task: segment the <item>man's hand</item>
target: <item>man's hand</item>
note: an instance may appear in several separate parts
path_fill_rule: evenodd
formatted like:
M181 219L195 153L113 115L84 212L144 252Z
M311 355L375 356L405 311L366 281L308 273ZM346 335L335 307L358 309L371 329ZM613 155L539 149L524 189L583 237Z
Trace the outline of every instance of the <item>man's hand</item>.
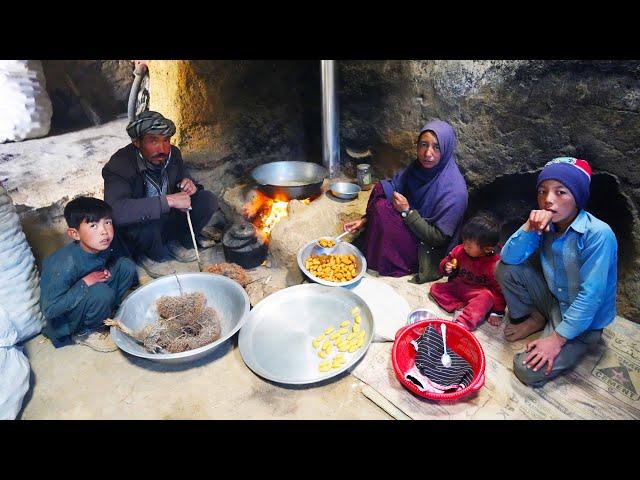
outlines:
M527 343L526 350L529 354L525 357L524 364L528 367L536 371L548 364L545 373L546 376L551 372L555 359L559 354L563 346L567 341L566 339L555 332L550 335Z
M175 208L184 211L188 210L191 206L191 200L189 194L185 192L180 192L172 194L166 196L168 204L171 208Z
M184 192L191 196L192 195L197 192L197 188L196 186L192 180L188 178L184 178L178 182L178 188L179 188Z
M534 231L539 234L541 234L545 231L549 231L549 227L551 222L552 216L552 212L545 210L532 210L526 223L524 227L524 231Z
M106 269L105 270L92 272L84 277L82 279L87 286L91 286L96 283L108 281L111 276L110 270Z
M409 204L405 196L395 191L393 193L393 201L392 199L393 207L399 212L409 210Z

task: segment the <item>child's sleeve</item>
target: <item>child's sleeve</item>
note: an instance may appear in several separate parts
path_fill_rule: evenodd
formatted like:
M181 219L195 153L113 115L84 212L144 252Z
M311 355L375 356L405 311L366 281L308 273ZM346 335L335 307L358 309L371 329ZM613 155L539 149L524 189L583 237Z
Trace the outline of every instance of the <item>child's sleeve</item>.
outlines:
M75 280L72 276L76 269L67 262L63 262L53 264L49 263L44 265L41 280L41 308L46 319L50 319L58 317L74 309L88 293L88 287L82 278Z
M539 247L542 241L542 235L539 234L533 231L527 231L523 230L524 224L508 239L501 251L501 259L505 264L514 265L520 264L527 260Z

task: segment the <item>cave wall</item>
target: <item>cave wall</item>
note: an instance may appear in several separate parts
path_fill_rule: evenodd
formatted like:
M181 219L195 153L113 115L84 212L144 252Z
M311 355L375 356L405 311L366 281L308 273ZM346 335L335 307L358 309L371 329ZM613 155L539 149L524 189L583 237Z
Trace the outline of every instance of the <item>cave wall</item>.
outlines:
M288 160L321 161L320 86L319 61L226 61L192 60L169 61L150 61L151 109L159 111L173 119L178 127L173 142L179 146L193 169L200 170L199 179L215 191L234 184L254 167L267 161Z
M417 132L426 121L439 117L452 123L458 135L457 159L473 198L493 196L492 189L503 188L515 178L532 178L550 158L564 155L586 158L595 172L609 179L601 185L614 185L617 209L614 230L623 244L620 273L619 298L620 313L638 322L640 316L640 258L640 225L637 212L640 195L640 81L640 61L444 60L336 61L342 165L353 176L355 161L346 154L347 147L354 151L370 150L374 177L386 177L414 159ZM271 160L321 161L321 98L319 61L221 60L155 60L150 63L151 107L174 119L179 129L174 139L199 180L217 193L247 177L252 167ZM65 87L55 69L68 69L80 89L107 116L126 111L126 98L133 79L131 61L44 61L49 91ZM606 204L606 189L597 195Z
M546 161L558 156L572 156L587 159L595 172L609 175L615 188L616 202L625 210L616 213L614 229L626 255L619 263L619 313L640 322L640 260L635 253L640 245L640 228L637 211L640 193L640 61L486 61L340 61L341 142L361 149L370 148L374 154L371 162L379 177L388 175L414 158L417 132L428 119L439 118L449 121L455 128L458 138L457 158L472 195L481 189L485 195L492 195L486 188L502 177L506 183L511 175L538 171ZM608 197L605 190L597 194L604 203ZM606 204L599 207L603 214L609 214Z
M134 77L133 72L133 63L129 60L42 60L47 86L47 90L51 99L53 107L51 135L87 127L93 125L84 112L78 97L70 88L65 78L65 74L69 75L82 97L87 101L100 117L104 124L122 114L126 114L128 97Z

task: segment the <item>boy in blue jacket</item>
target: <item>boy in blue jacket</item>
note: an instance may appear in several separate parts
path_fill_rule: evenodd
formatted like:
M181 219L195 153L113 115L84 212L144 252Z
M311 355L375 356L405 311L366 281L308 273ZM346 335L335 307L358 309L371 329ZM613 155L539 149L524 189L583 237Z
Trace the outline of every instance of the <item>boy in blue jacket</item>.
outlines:
M526 351L515 356L513 366L515 375L524 383L533 387L539 387L562 372L575 366L590 346L599 343L603 329L614 320L616 313L617 259L617 240L610 226L583 209L589 197L591 169L587 161L570 157L561 157L548 162L540 173L537 182L537 194L538 210L532 210L526 223L508 239L501 252L502 259L496 267L496 277L502 288L508 306L510 322L505 329L505 336L508 341L523 339L537 331L543 330L542 336L526 344ZM531 259L538 256L540 260L541 270Z
M111 243L114 237L111 208L104 201L89 197L78 197L67 204L63 212L68 225L67 235L74 241L45 258L42 268L40 300L46 323L43 333L58 347L65 345L69 335L77 343L84 344L100 351L112 351L116 346L102 335L102 342L98 341L97 332L103 325L103 321L111 315L119 305L125 293L136 280L136 266L129 258L122 257L114 261Z

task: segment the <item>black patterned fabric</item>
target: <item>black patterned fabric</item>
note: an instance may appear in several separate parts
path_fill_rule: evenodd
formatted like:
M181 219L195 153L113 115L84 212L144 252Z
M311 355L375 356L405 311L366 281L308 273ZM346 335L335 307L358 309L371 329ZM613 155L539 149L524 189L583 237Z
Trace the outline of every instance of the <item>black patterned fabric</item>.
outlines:
M473 379L474 375L473 371L469 363L449 348L447 348L447 352L450 356L452 361L451 366L445 368L442 364L441 359L444 352L442 337L432 326L429 326L422 335L413 343L417 350L415 364L419 371L433 383L448 389L457 387L463 388L469 385Z

